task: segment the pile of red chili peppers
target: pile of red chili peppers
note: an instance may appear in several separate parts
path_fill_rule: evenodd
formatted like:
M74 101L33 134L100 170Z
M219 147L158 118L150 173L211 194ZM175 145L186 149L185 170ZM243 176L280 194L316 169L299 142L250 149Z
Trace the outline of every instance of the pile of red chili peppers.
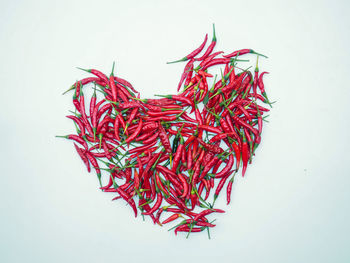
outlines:
M133 210L136 218L139 209L142 216L150 216L154 223L161 226L176 220L178 223L173 227L175 234L182 232L192 233L207 230L210 239L209 229L215 226L208 218L209 214L225 212L214 208L215 201L226 184L226 200L229 205L234 177L242 166L242 177L260 142L264 116L269 109L258 104L264 103L271 106L264 89L263 76L269 72L259 72L258 58L263 56L250 49L241 49L226 55L221 51L212 53L217 41L213 25L213 36L211 42L202 55L198 56L206 46L208 34L198 48L182 59L170 63L187 61L177 89L180 93L176 95L164 95L157 99L141 99L139 94L129 82L113 74L114 68L109 76L95 69L84 70L94 75L76 82L68 91L73 91L73 102L75 109L67 118L71 119L76 126L77 134L60 136L74 141L75 148L90 173L91 167L95 169L102 191L116 193L114 200L124 199ZM256 56L256 66L254 72L238 67L238 62L247 62L240 57L249 53ZM219 77L211 74L208 70L217 65L225 67ZM93 87L93 91L88 107L82 90Z

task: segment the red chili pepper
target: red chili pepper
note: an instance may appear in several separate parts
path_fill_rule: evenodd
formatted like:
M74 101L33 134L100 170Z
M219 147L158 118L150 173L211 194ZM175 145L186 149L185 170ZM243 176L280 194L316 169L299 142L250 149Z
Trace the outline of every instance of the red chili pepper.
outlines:
M86 166L89 173L91 171L90 166L90 164L86 156L81 148L80 148L74 143L75 148L81 158Z
M116 189L118 193L132 208L134 212L135 216L136 218L137 216L137 210L135 202L130 196L121 189L120 188L119 186L117 189L116 187Z
M85 125L78 117L71 115L70 115L66 116L66 117L74 121L78 126L80 130L81 136L84 137L85 135Z
M182 137L181 136L180 143L180 144L177 149L176 153L175 153L172 167L172 171L175 172L176 172L176 170L179 164L181 158L182 152L184 148L184 141Z
M189 60L189 59L193 58L202 51L207 41L208 36L207 33L203 42L199 47L189 54L183 58L179 60L171 62L167 62L167 64L175 63Z
M218 213L225 213L225 211L220 209L207 209L201 212L197 215L194 217L193 221L198 222L198 220L210 214L215 212Z
M180 81L178 85L177 91L179 91L181 87L183 82L184 82L186 78L190 73L191 67L193 70L193 64L194 60L192 58L186 65L180 79Z
M223 51L220 51L216 52L210 55L201 62L198 67L201 68L203 68L203 65L207 64L208 62L212 60L218 55L223 53Z
M199 138L197 138L198 142L204 147L208 150L218 154L221 154L223 151L223 149L218 146L214 145L215 144L210 144L206 143L202 140Z
M198 128L201 129L211 132L218 134L221 134L222 132L223 131L219 129L219 128L206 125L198 125Z
M229 157L228 163L226 165L220 172L215 175L215 178L221 178L225 176L231 169L233 166L234 162L234 158L232 154L230 154Z
M171 153L172 151L171 145L168 137L164 128L160 123L159 125L159 135L158 135L166 152Z
M84 146L84 147L87 151L88 147L86 141L80 137L76 135L68 135L64 136L57 136L55 137L65 138L71 140L73 140L79 143Z
M215 46L217 41L215 31L215 26L213 23L213 35L211 44L210 44L205 52L202 56L202 57L196 59L196 61L201 61L207 57L209 55L210 55L213 50Z
M139 119L139 123L137 128L125 141L126 143L130 143L132 141L138 136L141 131L143 123L142 120L143 119Z
M86 156L91 163L94 168L96 171L99 182L101 187L102 187L101 178L101 171L98 164L96 159L88 152L86 152Z
M168 115L178 114L184 112L181 110L168 110L170 111L166 111L156 112L148 111L147 113L149 116L156 117Z
M155 212L160 206L162 202L163 198L161 193L159 192L157 195L157 200L154 206L148 211L142 214L145 215L149 215Z
M268 99L267 96L266 92L265 91L263 80L263 75L265 74L269 74L269 72L262 72L259 77L258 80L258 86L260 89L261 93L266 100L269 105L271 106L271 104Z
M224 64L226 64L230 62L230 59L224 58L217 58L219 59L214 59L208 62L202 66L202 70L206 70L206 69L215 65Z
M148 139L142 141L142 144L146 145L152 143L157 140L157 139L159 136L159 132L154 133L151 137L148 133Z
M133 92L138 93L139 93L139 92L135 90L133 86L127 81L119 77L114 76L114 80L123 85L131 89Z
M166 224L175 220L181 216L181 214L174 214L162 222L162 224Z
M238 50L231 53L227 55L223 55L223 57L229 58L238 56L250 53L256 54L267 58L266 56L258 53L251 49L240 49L242 50Z
M101 72L97 70L93 69L83 69L78 67L78 69L88 72L93 74L102 80L106 83L108 83L108 78Z
M128 151L130 154L137 153L139 154L140 153L143 151L146 151L144 150L148 149L153 146L158 142L156 141L154 141L154 142L148 145L146 145L134 148Z
M126 123L125 131L126 130L127 130L132 121L134 120L139 110L138 108L133 108L133 109Z
M249 149L248 145L244 132L242 132L243 137L242 148L242 157L243 167L242 172L242 176L243 178L246 171L247 166L249 158Z
M185 198L187 196L189 189L189 187L186 177L182 174L180 172L179 177L179 178L183 185L183 192L181 196L179 197L181 198Z

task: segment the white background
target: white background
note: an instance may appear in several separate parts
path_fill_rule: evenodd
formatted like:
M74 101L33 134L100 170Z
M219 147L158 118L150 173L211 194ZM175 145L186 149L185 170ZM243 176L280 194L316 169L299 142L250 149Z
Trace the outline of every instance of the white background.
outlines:
M349 105L349 51L350 41L349 2L345 1L0 1L0 81L1 87L0 120L2 141L0 155L1 172L0 211L0 262L211 262L215 261L238 262L349 262L349 200ZM70 142L53 137L73 130L72 122L64 117L72 107L71 96L60 96L75 80L88 76L74 67L97 68L109 74L113 61L116 61L116 74L131 81L144 97L157 93L174 93L183 65L165 65L166 61L179 58L198 46L207 32L211 35L212 22L216 25L218 41L217 50L228 52L242 48L254 48L270 57L261 61L260 68L271 72L265 79L267 91L272 100L277 100L263 134L262 143L246 176L235 181L231 206L225 207L223 198L218 201L228 213L216 216L218 224L212 232L212 239L208 240L206 234L191 235L189 239L182 235L178 236L139 217L134 220L130 209L122 202L110 202L113 196L99 191L95 174L87 173Z

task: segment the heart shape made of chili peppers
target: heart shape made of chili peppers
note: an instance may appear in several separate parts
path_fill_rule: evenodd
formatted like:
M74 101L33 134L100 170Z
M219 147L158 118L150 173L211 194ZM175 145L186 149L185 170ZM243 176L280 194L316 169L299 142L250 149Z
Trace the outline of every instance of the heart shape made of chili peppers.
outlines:
M132 207L136 218L139 209L142 215L149 215L155 224L163 225L182 218L180 222L174 226L175 232L200 232L215 226L208 218L208 214L225 212L215 207L215 201L226 184L226 198L229 205L233 181L242 164L243 177L257 147L260 143L264 114L270 110L259 104L266 103L271 106L264 88L263 77L267 72L259 73L257 61L254 73L238 67L238 62L242 62L240 56L250 53L263 56L250 49L237 50L225 56L220 52L212 53L216 43L215 28L212 41L201 57L197 56L205 47L207 40L207 34L201 46L182 59L174 62L188 61L180 78L177 95L165 95L158 99L140 99L139 94L129 82L112 74L108 76L95 69L85 70L95 75L76 82L69 90L73 90L73 102L76 112L66 117L73 120L77 128L77 134L61 136L75 141L74 146L90 173L91 165L96 171L100 184L100 189L105 192L114 192L118 195L112 200L123 199ZM224 65L223 75L219 79L209 72L215 65ZM82 90L93 87L88 107Z

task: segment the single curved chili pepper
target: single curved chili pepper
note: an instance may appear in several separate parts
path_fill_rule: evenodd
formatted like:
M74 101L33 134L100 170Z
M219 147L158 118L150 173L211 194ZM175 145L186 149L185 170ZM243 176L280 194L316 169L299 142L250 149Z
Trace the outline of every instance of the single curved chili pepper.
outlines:
M101 171L96 159L88 152L86 152L86 156L91 163L95 170L97 174L98 179L101 187L102 187L101 176Z
M241 154L240 150L238 146L235 142L228 143L228 141L225 141L227 145L232 147L235 153L236 161L236 170L238 171L240 163L240 158Z
M117 114L116 118L118 118L118 123L121 124L121 125L125 132L127 136L128 134L128 130L126 128L126 124L124 119L121 114Z
M171 153L172 153L172 150L170 142L168 137L164 128L160 123L158 127L159 131L159 134L158 135L166 152Z
M198 142L204 147L208 150L218 154L221 154L223 151L224 150L220 147L213 144L209 144L204 142L202 139L198 138L197 137Z
M189 59L193 58L202 51L207 41L208 36L207 33L203 42L199 47L189 54L183 58L179 60L171 62L167 62L167 64L169 64L185 61L189 60Z
M183 192L181 196L179 197L181 198L185 198L187 195L189 190L189 186L186 179L184 175L180 173L179 176L179 178L183 185Z
M220 158L216 163L214 167L213 166L212 174L214 174L214 176L217 172L217 171L222 163L222 161Z
M128 151L131 154L137 153L139 154L144 151L150 148L156 144L157 142L158 141L154 141L154 142L148 145L144 145L139 147L134 148Z
M235 115L233 115L230 117L234 120L233 121L237 123L243 127L248 129L253 132L254 135L258 136L259 134L259 133L256 129L252 127L248 124Z
M123 103L117 103L116 105L118 108L124 110L122 109L138 108L142 108L142 105L140 103L136 102L125 102Z
M174 214L172 215L163 221L162 224L166 224L175 220L181 216L181 214Z
M182 137L181 136L180 143L180 144L177 149L176 153L175 153L172 167L172 171L175 172L176 172L176 170L179 164L181 158L182 152L184 148L184 141Z
M214 59L208 62L202 66L202 70L206 70L206 69L215 65L224 64L228 64L226 63L230 62L230 59L226 58L217 58L219 59Z
M193 170L194 170L193 176L192 179L192 186L194 186L199 180L200 182L199 177L201 170L201 162L200 157L199 157L195 165ZM205 151L201 152L204 153L204 152Z
M186 222L188 224L195 224L197 226L210 227L212 227L217 226L208 222L201 221L195 222L195 221L191 219L187 219Z
M150 199L153 200L156 198L156 194L158 194L158 191L155 184L155 180L152 180L151 178L152 176L150 175L146 177L148 178L146 179L150 178L151 194L151 195ZM149 174L152 174L150 171Z
M139 136L135 139L135 141L140 142L141 142L148 139L149 138L155 134L159 132L156 132L153 131L142 133L142 129L141 132ZM130 130L131 128L133 126L130 126ZM134 131L134 129L131 130Z
M82 138L83 137L85 136L85 125L78 117L71 115L70 115L66 116L66 117L74 121L78 126L80 130Z
M93 114L94 110L94 109L96 105L96 98L97 100L96 93L96 89L94 89L94 92L91 98L90 103L90 107L89 109L90 119Z
M133 199L119 187L116 188L116 189L118 193L132 208L134 212L135 216L136 218L137 216L137 210L136 205Z
M234 162L234 158L232 154L229 155L229 160L225 167L218 173L215 176L215 178L221 178L225 176L231 169L233 166Z
M120 141L121 141L121 139L119 135L119 119L116 117L114 121L114 134L117 140Z
M160 193L161 192L157 193L157 200L154 206L148 211L144 213L141 214L145 215L149 215L154 213L160 206L162 204L163 198L162 194Z
M157 117L144 117L145 120L154 122L157 121L157 122L159 121L168 122L177 120L179 118L176 116L159 116Z
M192 167L193 163L192 155L191 146L189 146L187 152L187 168L189 171Z
M142 144L146 145L154 142L155 140L156 142L159 135L159 132L154 133L152 136L149 135L148 139L142 141Z
M80 107L80 112L82 116L83 121L88 124L88 120L85 110L85 104L84 93L83 95L82 91L80 91L79 101Z
M147 113L149 116L156 117L168 115L178 114L184 112L181 110L168 110L170 111L166 111L156 112L148 111Z
M186 97L184 97L180 95L155 95L157 96L161 96L166 98L169 99L182 102L183 103L190 106L194 107L194 102L188 98Z
M218 128L220 127L214 127L206 125L198 125L198 129L201 129L211 132L218 134L221 134L222 132L223 131Z
M210 55L213 50L215 46L217 41L215 31L215 26L213 23L213 35L211 44L210 44L205 52L202 56L202 57L196 59L196 61L201 61L207 57L209 55Z
M242 172L242 176L243 178L246 171L247 166L249 158L249 149L248 145L244 132L242 132L243 137L242 148L242 157L243 167Z
M201 232L206 229L206 227L198 228L194 228L196 227L191 228L186 225L183 226L185 227L175 229L175 235L177 235L177 232L193 232L193 233L197 232Z
M191 67L193 71L193 64L194 60L192 58L186 65L180 79L180 81L178 85L177 91L179 91L181 87L183 82L184 82L186 78L190 73Z
M269 74L269 72L262 72L259 77L258 80L258 86L261 92L261 93L266 100L268 104L269 103L271 105L269 102L269 101L266 94L264 86L263 79L264 74Z
M232 178L230 180L227 186L226 195L227 193L227 206L230 202L231 198L232 187L235 175L235 173Z
M127 120L125 129L126 131L133 120L134 120L139 110L138 108L133 108L133 109L130 115L129 116L128 120Z
M185 80L184 84L185 90L188 87L192 78L194 67L193 62L188 69L187 75Z
M242 50L238 50L231 53L227 55L223 55L223 57L229 58L238 56L250 53L256 54L264 57L267 58L266 56L258 53L251 49L240 49Z
M176 180L179 180L177 174L175 173L171 170L165 166L157 165L156 167L167 179L167 180L171 181L172 185L173 183L176 188L181 188L182 186L180 182Z
M114 119L111 119L107 114L104 119L100 122L99 123L96 130L97 134L99 134L103 126L106 125L108 126L109 123L113 123L114 121Z
M126 143L130 143L132 141L138 136L141 131L143 123L142 120L143 119L139 119L139 123L137 128L125 141Z
M173 103L173 100L165 98L160 98L162 99L142 99L141 101L147 104L155 105L156 106L163 106L168 105ZM135 99L134 97L133 99Z
M168 191L163 185L163 183L162 183L160 178L158 172L155 173L156 182L161 191L166 195L166 197L170 195Z
M198 121L194 119L189 116L188 116L186 112L185 112L180 116L185 120L191 122L198 123Z
M223 51L219 51L217 52L216 52L210 55L201 62L197 68L203 68L203 65L207 64L209 62L214 59L217 55L224 53Z
M114 80L123 85L131 89L133 92L138 93L140 93L136 90L135 90L133 86L127 81L119 77L114 76Z
M209 162L204 165L204 168L201 174L201 175L198 180L199 181L203 180L203 179L207 174L210 170L218 161L219 160L218 157L214 156Z
M89 173L91 171L90 166L90 164L86 156L81 148L80 148L74 143L75 148L81 158L86 166Z
M158 152L157 154L156 152L148 163L141 176L141 177L145 177L145 181L146 180L146 176L149 171L152 167L158 158L161 156L162 152Z
M153 131L157 129L158 127L158 123L156 122L147 122L149 123L145 123L143 126L141 131L144 133L145 132ZM130 129L130 132L132 132L132 129Z
M225 213L225 211L220 209L207 209L201 212L197 215L194 217L193 221L197 222L199 219L203 218L203 217L215 212L218 213Z
M87 151L88 147L86 141L82 138L76 135L68 135L64 136L57 136L55 137L70 139L68 140L73 140L79 143L84 146L84 147Z
M124 88L124 86L123 86L118 83L116 84L117 90L118 88L120 92L118 92L119 99L120 97L121 99L124 103L125 103L129 102L129 98L133 97L132 96L129 91ZM113 97L113 94L112 95Z
M108 160L109 158L109 160L113 158L112 157L111 153L110 153L106 143L105 140L102 140L102 146Z
M195 111L195 115L196 119L199 124L199 125L203 125L204 124L203 121L202 117L198 108L196 108Z
M113 74L112 73L109 79L109 83L112 93L113 101L116 102L118 97L117 87L116 86L114 80Z
M99 71L94 69L84 69L77 67L78 69L91 73L96 76L102 80L107 84L108 83L108 79L106 75Z

